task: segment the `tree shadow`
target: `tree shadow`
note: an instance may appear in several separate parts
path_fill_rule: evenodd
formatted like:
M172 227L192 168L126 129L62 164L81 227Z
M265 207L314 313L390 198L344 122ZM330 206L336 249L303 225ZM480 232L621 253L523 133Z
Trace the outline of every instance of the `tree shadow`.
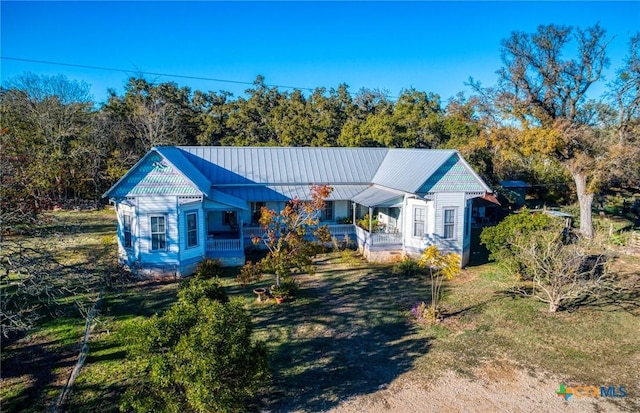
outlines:
M62 369L67 372L74 364L78 350L77 345L61 345L55 340L48 340L42 337L30 343L10 350L3 348L1 371L2 380L21 380L23 385L15 392L2 400L2 411L44 411L53 400L48 397L42 397L47 394L55 396L59 393L58 376L53 372Z
M405 322L382 325L362 333L346 334L337 332L332 336L285 343L280 346L273 358L277 365L296 366L275 373L274 390L267 399L267 405L275 411L322 411L330 408L351 397L372 393L385 387L401 374L412 369L416 359L430 350L428 340L409 336L409 329Z
M351 397L372 393L385 387L402 374L412 369L416 360L429 351L430 343L407 318L412 304L428 295L428 283L416 280L415 284L410 280L390 273L386 267L339 276L339 271L324 271L322 267L329 262L321 262L318 273L301 283L303 287L294 300L284 304L260 307L254 314L256 329L265 332L277 343L272 352L273 382L269 392L261 401L271 411L324 411Z

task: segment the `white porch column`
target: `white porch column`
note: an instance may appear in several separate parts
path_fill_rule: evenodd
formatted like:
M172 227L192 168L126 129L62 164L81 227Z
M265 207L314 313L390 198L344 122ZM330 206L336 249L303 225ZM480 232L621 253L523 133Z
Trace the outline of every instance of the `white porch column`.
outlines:
M239 232L240 246L240 250L243 251L244 249L244 229L242 216L239 221Z
M372 216L373 212L373 208L371 207L369 207L369 232L371 235L372 231L372 222L373 218Z
M352 221L353 225L356 225L356 212L357 204L354 202L352 202L352 217L353 217Z

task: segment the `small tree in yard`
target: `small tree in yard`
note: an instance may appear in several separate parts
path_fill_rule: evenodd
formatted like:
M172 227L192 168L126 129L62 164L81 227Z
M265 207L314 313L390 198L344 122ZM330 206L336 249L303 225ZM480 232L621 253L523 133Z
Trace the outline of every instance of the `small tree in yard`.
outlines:
M331 193L332 188L325 185L311 185L311 200L301 200L297 198L291 200L283 210L279 212L262 207L259 222L265 232L262 237L255 237L251 240L256 244L263 242L269 251L266 257L256 264L250 262L245 265L238 278L241 283L245 284L261 276L263 271L272 271L276 277L276 286L280 287L282 278L288 278L293 270L304 271L311 271L312 258L318 251L318 244L308 239L309 235L313 235L320 243L330 243L330 235L327 226L318 226L320 219L320 213L325 207L325 201Z
M458 254L452 253L443 254L438 250L436 246L432 245L423 251L422 255L418 263L419 266L427 270L430 276L431 282L431 304L426 310L426 314L421 314L420 317L424 317L428 321L433 322L437 321L440 313L439 304L442 283L445 279L449 280L460 274L460 258Z
M215 279L194 279L181 288L178 301L165 314L131 324L124 332L128 344L129 366L129 386L122 399L121 410L126 411L146 412L150 411L167 412L193 411L198 412L226 412L247 410L247 400L254 396L268 376L268 362L264 343L251 341L252 328L250 318L241 301L229 300Z
M521 232L514 234L509 241L511 247L517 254L518 259L526 271L527 280L531 280L532 286L530 294L549 305L549 312L555 312L567 305L596 294L604 288L613 287L613 280L609 268L610 258L606 252L592 241L582 238L574 242L565 243L562 232L554 231L537 230L524 236Z

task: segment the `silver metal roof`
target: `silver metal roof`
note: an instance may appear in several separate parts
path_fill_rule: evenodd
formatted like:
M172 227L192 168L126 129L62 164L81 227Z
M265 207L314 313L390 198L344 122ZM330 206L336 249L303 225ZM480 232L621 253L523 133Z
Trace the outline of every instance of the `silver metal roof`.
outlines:
M217 190L249 202L262 201L287 201L296 197L300 199L310 199L310 185L256 185L234 186L217 186ZM368 188L368 185L335 185L334 183L332 194L326 199L331 200L350 200L357 194Z
M315 147L226 147L204 146L155 147L104 195L109 195L127 178L133 179L132 172L141 168L141 164L151 153L156 152L166 159L196 188L209 198L214 197L213 189L233 197L226 200L230 205L240 204L244 201L286 200L297 196L302 199L309 199L309 184L327 184L333 186L334 190L329 199L338 200L360 200L358 203L379 205L393 201L390 194L394 192L415 194L426 191L425 185L436 190L464 191L490 189L455 150ZM370 189L372 183L377 189Z
M386 187L411 193L415 193L428 178L437 171L439 167L451 157L456 155L458 151L452 150L434 150L412 149L391 149L384 159L379 168L372 181L374 183Z
M400 191L392 190L384 188L375 185L368 188L352 198L352 201L365 206L369 207L380 206L378 207L391 206L403 201L404 193Z
M325 147L222 147L200 146L182 146L178 147L189 161L209 179L213 185L224 184L248 184L253 183L276 184L295 184L370 183L378 168L389 150L385 148L347 148Z

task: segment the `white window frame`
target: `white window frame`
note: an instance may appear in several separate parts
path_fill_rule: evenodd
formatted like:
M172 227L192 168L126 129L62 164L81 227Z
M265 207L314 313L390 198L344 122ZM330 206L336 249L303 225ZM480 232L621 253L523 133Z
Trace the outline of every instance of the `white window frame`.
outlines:
M162 251L167 251L167 217L164 215L149 215L149 223L150 241L149 250L153 252ZM158 231L153 231L153 220L158 218L162 218L164 227L164 232ZM163 248L154 248L154 235L162 235L164 244Z
M189 211L185 213L185 221L186 243L186 248L193 248L198 246L199 244L198 218L198 211ZM189 228L189 220L190 216L194 216L195 224L194 228ZM195 243L191 244L191 234L195 232Z
M423 238L426 232L427 224L427 208L423 206L413 206L412 221L412 236L415 238ZM420 211L423 219L420 221L417 220L418 211ZM422 226L422 231L418 232L416 227L420 223Z
M133 248L132 227L133 220L133 216L129 213L122 214L122 222L123 246L125 249L129 249Z
M453 240L457 239L457 207L444 207L442 216L443 228L443 239L449 240ZM451 212L452 221L450 222L447 221L447 212ZM447 235L447 228L450 228L451 232L451 236L449 238Z

